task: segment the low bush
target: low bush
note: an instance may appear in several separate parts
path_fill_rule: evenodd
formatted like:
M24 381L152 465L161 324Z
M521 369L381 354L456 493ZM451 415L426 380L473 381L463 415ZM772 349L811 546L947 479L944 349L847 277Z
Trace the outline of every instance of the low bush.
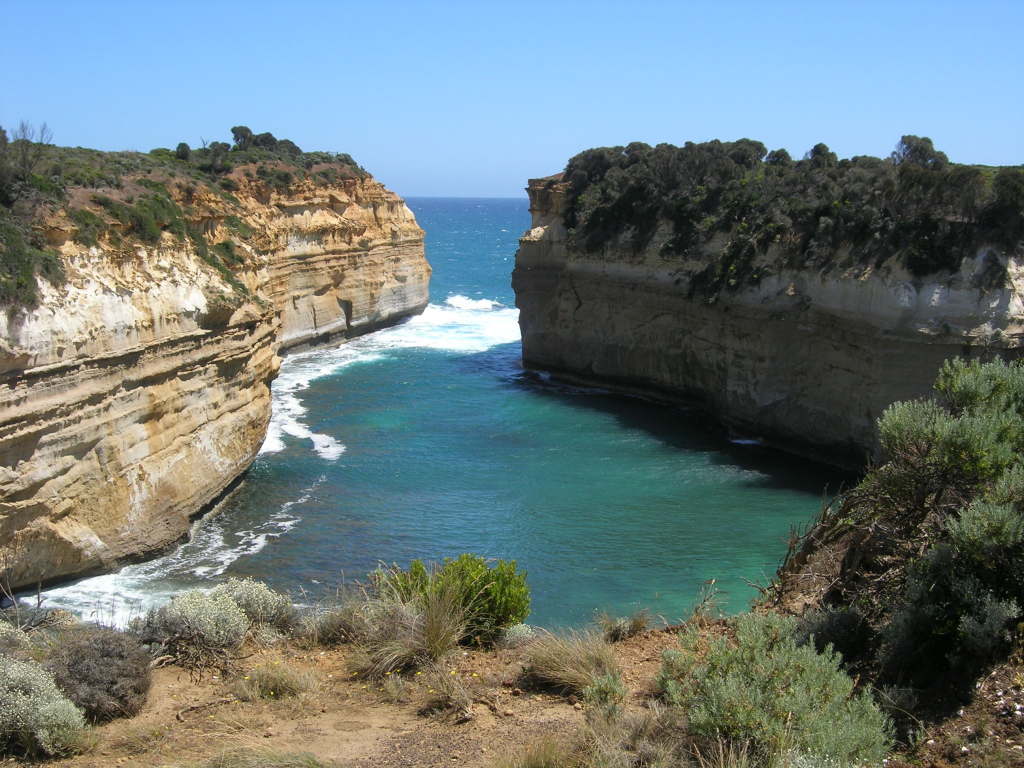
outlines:
M53 676L58 687L74 704L83 709L87 718L95 723L134 715L144 706L151 681L150 666L151 658L135 637L116 630L95 626L80 626L60 633L54 638L45 666Z
M606 641L614 643L630 638L642 632L648 628L650 621L650 616L646 610L640 610L629 616L623 617L614 616L604 613L598 615L596 621Z
M882 634L883 642L881 665L883 678L898 683L908 683L917 687L929 687L937 680L936 667L944 670L941 679L966 687L982 667L1010 650L1012 630L1021 614L1021 606L1016 600L982 577L988 569L967 559L950 544L939 544L909 566L904 603L893 614Z
M872 637L872 628L856 608L828 608L809 611L798 620L795 636L798 645L812 644L819 653L824 652L828 646L841 656L844 664L861 658L868 651Z
M618 718L629 691L618 674L606 674L597 678L589 685L582 690L582 697L585 706L591 711L606 719Z
M749 745L758 759L769 760L794 752L818 760L833 760L842 765L880 765L890 743L890 723L867 693L855 694L853 681L839 667L839 657L831 652L818 654L812 647L796 645L794 620L776 615L743 614L734 620L735 639L720 637L705 639L692 627L680 635L682 651L666 651L657 684L666 702L687 712L692 734L709 742L721 737L734 745Z
M457 597L465 613L468 637L477 643L492 644L497 640L503 629L523 621L529 613L530 598L525 573L517 570L516 561L490 561L479 555L463 554L454 559L446 558L440 567L429 567L419 560L414 560L406 570L395 567L380 568L373 576L373 583L380 594L391 594L406 602L438 589L450 589Z
M318 607L300 618L295 631L299 639L312 646L331 646L353 642L368 635L369 631L366 608L367 598L353 593L345 596L333 604Z
M560 634L542 633L526 646L526 665L524 671L524 678L532 684L552 688L562 693L579 695L605 677L620 678L620 670L613 648L599 636L593 633L578 633Z
M296 611L289 597L272 589L265 584L249 578L229 578L226 583L214 589L212 594L218 596L223 595L233 601L242 611L252 624L261 624L273 626L286 631L293 625Z
M533 639L536 635L536 630L529 625L520 623L505 628L501 633L495 643L498 647L507 649L520 647Z
M86 730L85 721L81 711L59 691L52 676L38 664L0 655L0 755L13 754L36 758L68 755L78 750Z
M0 655L15 656L19 657L28 652L31 647L31 642L27 634L18 628L0 619Z
M239 648L250 626L247 616L229 596L223 593L209 594L197 591L188 591L177 596L168 604L150 611L142 622L140 633L143 642L158 645L163 653L170 655L182 666L197 671L209 666L226 666L231 651Z
M315 681L312 675L308 672L291 667L283 663L268 663L258 667L236 679L232 687L232 691L236 697L244 701L253 701L259 699L280 699L296 696L314 687Z

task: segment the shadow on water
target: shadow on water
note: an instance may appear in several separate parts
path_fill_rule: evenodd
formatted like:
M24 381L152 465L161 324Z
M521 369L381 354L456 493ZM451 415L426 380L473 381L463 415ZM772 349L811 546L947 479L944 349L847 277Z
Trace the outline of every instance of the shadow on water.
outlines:
M569 408L596 411L612 416L623 428L639 430L673 449L706 454L712 464L747 470L741 484L753 488L795 491L831 497L842 489L856 485L858 474L763 445L739 443L730 440L726 429L700 408L686 408L647 401L640 397L557 381L540 372L525 369L522 365L520 342L495 346L483 352L466 355L459 363L477 372L490 373L514 387L539 397L551 399Z

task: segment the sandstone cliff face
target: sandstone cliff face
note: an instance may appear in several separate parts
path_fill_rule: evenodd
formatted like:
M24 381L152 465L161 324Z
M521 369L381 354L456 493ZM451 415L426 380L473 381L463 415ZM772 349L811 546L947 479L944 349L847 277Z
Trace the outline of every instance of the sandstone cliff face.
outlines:
M985 248L958 273L919 279L899 270L839 274L784 271L761 278L759 283L708 299L690 290L690 278L701 266L660 255L669 229L663 224L648 246L638 253L616 241L594 254L569 247L563 219L564 187L549 180L532 180L529 187L533 227L522 237L512 281L520 313L524 364L576 379L670 401L700 404L733 429L818 459L850 466L860 465L875 448L874 422L890 402L928 394L939 366L946 357L997 354L1017 358L1024 342L1024 269L1011 260L1006 286L989 290L975 287L995 257Z
M363 177L325 186L299 182L281 194L241 179L236 201L255 246L239 243L244 259L231 280L185 242L164 232L158 245L84 246L72 242L65 218L48 221L47 238L60 248L68 279L59 289L41 281L38 308L0 312L0 571L17 587L95 571L160 550L186 534L190 519L216 498L248 467L263 442L270 415L270 384L279 367L281 349L370 330L424 309L431 271L424 257L422 233L404 202L373 179ZM216 242L230 235L216 198L193 200L203 230Z

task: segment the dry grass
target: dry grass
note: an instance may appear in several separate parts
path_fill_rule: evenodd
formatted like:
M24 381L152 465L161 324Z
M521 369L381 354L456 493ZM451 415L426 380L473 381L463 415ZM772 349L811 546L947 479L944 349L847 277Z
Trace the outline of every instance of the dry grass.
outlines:
M188 768L328 768L328 765L320 761L312 755L307 753L284 753L262 749L233 749L223 752L208 760L201 763L188 765Z
M522 750L513 755L498 762L496 768L584 768L574 748L565 742L551 737L544 737L531 743Z
M473 717L473 693L453 669L448 669L440 664L433 664L424 670L422 681L428 696L426 703L422 709L421 713L451 718L458 722L465 722Z
M604 613L598 614L596 622L607 642L613 643L622 641L632 637L646 630L650 624L650 616L648 610L640 610L627 617L619 617Z
M313 688L317 682L309 671L296 669L279 661L259 666L235 680L231 690L236 697L244 701L254 701L260 699L276 700L296 696Z
M375 679L382 678L388 674L416 668L440 660L456 648L465 636L466 628L465 612L454 589L436 589L408 602L395 597L369 600L365 608L368 629L350 658L350 669L360 676Z
M578 633L574 632L565 634L542 633L525 647L526 665L523 674L529 683L552 688L566 694L579 694L605 676L621 677L621 672L612 647L600 636L591 632Z
M585 756L584 763L589 766L643 766L647 768L674 768L678 766L689 766L691 753L685 717L681 712L654 704L650 708L617 716L607 716L608 710L594 709L588 711L587 722L582 733L580 754Z
M694 747L694 757L699 768L750 768L755 764L750 756L748 748L745 744L739 745L729 743L719 738L713 743L702 750L698 747ZM788 768L788 762L773 761L774 768Z

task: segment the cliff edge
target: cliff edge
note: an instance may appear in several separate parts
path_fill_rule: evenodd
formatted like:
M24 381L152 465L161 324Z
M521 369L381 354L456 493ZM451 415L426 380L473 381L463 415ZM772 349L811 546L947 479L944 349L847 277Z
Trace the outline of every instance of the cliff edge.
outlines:
M249 466L264 440L271 410L270 387L284 350L374 330L422 310L427 304L430 270L424 256L423 235L406 203L343 156L262 149L228 152L214 146L194 153L97 153L87 150L42 146L40 164L64 168L63 189L47 196L38 173L27 176L4 212L4 311L0 313L0 559L0 573L13 588L104 570L165 548L186 534L191 518L220 496ZM27 254L50 268L18 274L10 265Z
M933 201L912 200L916 210L930 206L930 221L911 217L901 185L921 184L921 173L942 171L911 164L902 172L897 162L873 158L838 161L821 144L803 161L766 158L763 146L746 140L732 144L613 148L586 152L572 160L565 174L529 181L532 228L522 236L513 275L526 365L574 379L673 402L699 404L735 431L841 466L860 466L876 451L875 421L890 403L927 394L943 360L957 355L1019 357L1024 335L1024 273L1017 234L982 225L983 216L1006 205L999 192L986 207L980 190L974 221ZM912 242L901 249L894 245L914 227L935 229L931 243L956 243L926 251ZM937 176L922 177L941 190Z

